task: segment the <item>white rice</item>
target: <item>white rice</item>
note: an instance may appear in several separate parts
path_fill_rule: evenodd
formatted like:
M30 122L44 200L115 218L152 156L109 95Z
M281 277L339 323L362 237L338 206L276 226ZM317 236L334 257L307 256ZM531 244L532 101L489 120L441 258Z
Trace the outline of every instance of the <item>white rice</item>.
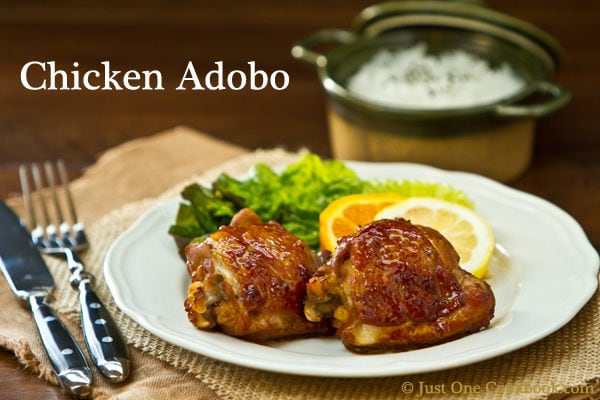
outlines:
M357 95L378 104L415 109L435 109L468 107L493 103L514 94L525 85L506 63L493 70L485 60L462 50L449 51L438 56L428 55L426 45L422 43L410 48L393 52L385 49L380 50L349 79L347 87Z

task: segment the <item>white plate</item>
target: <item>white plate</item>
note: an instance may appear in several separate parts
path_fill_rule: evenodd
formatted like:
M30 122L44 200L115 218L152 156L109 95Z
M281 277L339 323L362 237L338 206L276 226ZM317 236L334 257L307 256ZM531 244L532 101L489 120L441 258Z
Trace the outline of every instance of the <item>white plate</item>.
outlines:
M363 178L394 179L416 179L447 183L463 191L475 202L477 211L489 222L495 235L497 244L486 279L492 286L497 302L495 317L488 329L444 344L407 352L376 355L360 355L349 353L336 338L298 339L264 345L255 344L218 333L200 331L191 325L183 308L189 279L183 263L167 230L174 220L180 199L174 199L160 204L148 211L113 243L106 257L104 270L107 283L119 308L147 330L168 342L215 359L257 369L302 375L328 377L366 377L400 375L433 371L460 366L491 358L525 346L546 336L562 327L582 308L596 290L599 259L580 226L565 212L544 200L472 174L450 172L414 164L380 164L351 162L347 164Z

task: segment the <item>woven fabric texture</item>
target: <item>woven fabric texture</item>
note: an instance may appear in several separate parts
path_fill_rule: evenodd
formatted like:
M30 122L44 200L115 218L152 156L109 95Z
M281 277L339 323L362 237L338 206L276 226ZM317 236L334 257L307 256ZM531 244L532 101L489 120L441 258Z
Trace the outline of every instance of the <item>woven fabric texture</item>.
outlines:
M209 184L221 171L236 176L244 176L255 163L262 162L273 166L284 165L296 159L300 153L290 153L280 150L251 152L232 151L228 161L212 164L212 168L201 168L202 174L189 177L180 172L161 195L137 196L139 200L128 203L109 212L89 226L88 234L92 247L82 256L89 271L96 275L98 295L112 313L131 348L134 369L131 378L122 385L109 385L96 376L99 383L93 398L102 399L159 398L238 399L392 399L420 397L426 399L513 399L544 398L554 391L552 398L564 398L569 392L585 392L579 398L597 398L593 393L600 392L600 316L599 311L600 297L597 292L584 308L564 328L531 345L500 357L450 370L406 376L360 379L337 379L295 376L267 372L233 365L202 356L168 343L145 330L118 309L104 280L102 267L110 245L145 212L166 199L174 197L185 184L194 181ZM0 297L5 309L0 314L0 345L15 352L23 364L48 381L57 382L36 338L30 316L17 302L5 283L0 282ZM57 283L51 303L72 330L78 330L79 307L73 291L68 284L68 272L61 259L45 257ZM169 154L176 158L177 146L184 146L187 140L197 140L199 145L213 140L198 134L176 130L152 142L151 149L174 147ZM135 152L142 154L145 143L141 142L123 152L127 157L119 158L112 153L109 164L135 164ZM169 170L157 165L154 174L169 174ZM169 135L176 136L178 140L170 141ZM170 182L164 176L157 181ZM80 333L75 337L82 343ZM227 149L227 145L215 144ZM104 162L103 168L111 168Z

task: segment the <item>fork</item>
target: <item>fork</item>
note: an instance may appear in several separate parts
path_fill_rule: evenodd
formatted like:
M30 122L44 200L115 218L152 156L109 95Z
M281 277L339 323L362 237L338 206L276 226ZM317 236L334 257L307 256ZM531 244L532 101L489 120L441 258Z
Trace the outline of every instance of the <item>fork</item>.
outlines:
M55 166L50 162L44 162L44 171L45 179L54 208L54 214L52 219L48 206L39 165L34 163L29 168L25 165L20 166L19 173L24 201L29 218L31 239L41 252L52 255L65 257L71 274L69 282L72 288L78 290L81 313L81 323L87 348L93 362L104 377L113 382L120 382L126 379L130 370L128 349L117 327L109 313L93 290L94 276L84 270L84 264L77 254L89 247L83 223L78 219L74 203L69 188L69 183L64 162L60 159ZM34 207L33 193L30 189L28 169L30 170L38 200L38 208ZM62 205L56 180L56 169L60 179L63 194L62 199L66 206ZM38 218L37 211L41 211L41 224ZM65 218L65 212L69 214L69 219ZM52 221L58 221L58 226Z

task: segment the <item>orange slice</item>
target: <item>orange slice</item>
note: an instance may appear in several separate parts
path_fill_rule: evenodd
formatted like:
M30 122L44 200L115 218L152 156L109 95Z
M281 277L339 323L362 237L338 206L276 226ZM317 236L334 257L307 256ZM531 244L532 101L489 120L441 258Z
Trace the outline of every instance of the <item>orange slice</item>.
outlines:
M385 208L399 204L407 198L398 194L390 193L378 194L358 194L345 196L338 199L329 204L320 214L320 243L323 250L333 251L337 244L338 239L355 231L358 227L373 221L378 213Z

